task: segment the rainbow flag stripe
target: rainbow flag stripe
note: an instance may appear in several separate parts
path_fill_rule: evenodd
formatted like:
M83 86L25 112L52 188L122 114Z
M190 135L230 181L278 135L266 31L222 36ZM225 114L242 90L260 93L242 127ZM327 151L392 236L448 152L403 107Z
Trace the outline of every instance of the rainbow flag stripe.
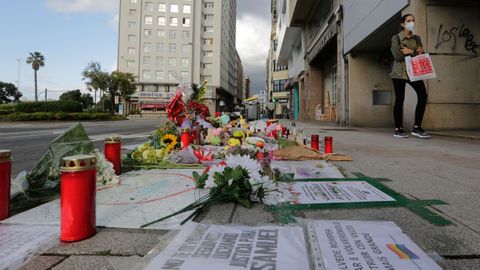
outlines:
M405 246L406 245L400 244L387 244L388 249L389 249L399 256L400 259L419 259L419 257Z

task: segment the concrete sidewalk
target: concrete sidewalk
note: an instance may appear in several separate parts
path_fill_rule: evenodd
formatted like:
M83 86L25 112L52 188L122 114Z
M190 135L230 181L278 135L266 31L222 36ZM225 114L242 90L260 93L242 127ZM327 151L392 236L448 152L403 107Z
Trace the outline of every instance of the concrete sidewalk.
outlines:
M353 162L335 163L347 177L357 172L376 178L388 178L393 181L384 184L407 197L414 199L441 199L449 205L433 206L431 210L452 221L454 225L441 227L433 225L404 208L338 209L298 211L294 212L297 217L308 219L393 221L415 242L441 266L445 269L479 269L480 263L480 180L480 141L449 136L433 135L431 140L421 140L416 138L400 139L393 138L391 129L346 128L296 122L297 128L304 128L307 135L314 134L334 136L334 152L353 156ZM162 249L174 236L167 231L157 230L142 230L99 228L97 235L82 242L70 244L61 244L36 258L22 269L138 269L142 267L148 253L153 249ZM195 221L206 223L255 225L264 224L279 224L279 216L267 210L265 206L256 203L250 210L231 203L211 207L196 217ZM290 127L291 121L281 121Z

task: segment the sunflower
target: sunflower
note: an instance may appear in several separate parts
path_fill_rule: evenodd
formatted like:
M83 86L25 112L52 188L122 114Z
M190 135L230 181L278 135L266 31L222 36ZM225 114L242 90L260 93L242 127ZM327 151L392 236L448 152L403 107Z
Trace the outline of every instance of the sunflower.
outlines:
M166 148L168 153L172 151L178 143L178 137L172 134L165 134L162 138L162 143L166 145Z

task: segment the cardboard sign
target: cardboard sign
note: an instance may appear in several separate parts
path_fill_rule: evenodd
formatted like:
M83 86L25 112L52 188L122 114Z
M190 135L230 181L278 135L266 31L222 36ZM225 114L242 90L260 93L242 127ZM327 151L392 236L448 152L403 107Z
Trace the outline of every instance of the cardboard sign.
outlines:
M309 263L303 229L299 227L260 226L256 227L242 226L211 225L190 223L185 225L175 239L157 256L147 265L146 269L206 270L219 269L225 270L252 269L274 269L278 270L301 269L309 269Z
M336 182L332 181L320 182L306 182L294 182L290 184L289 190L292 195L291 200L292 204L320 204L343 203L370 202L383 202L394 201L396 200L373 186L367 182L363 181L340 181Z
M314 263L319 268L321 264L324 269L340 269L344 270L369 269L422 270L437 270L442 269L421 250L408 236L403 233L401 229L392 222L348 221L313 221L308 226L308 233L313 255L318 260ZM321 250L320 254L314 250Z

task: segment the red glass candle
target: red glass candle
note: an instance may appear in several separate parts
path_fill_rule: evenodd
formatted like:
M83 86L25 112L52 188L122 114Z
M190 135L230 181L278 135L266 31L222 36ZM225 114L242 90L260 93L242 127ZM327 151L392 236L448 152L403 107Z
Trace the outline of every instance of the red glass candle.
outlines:
M62 159L61 172L61 195L60 199L61 209L60 236L60 241L70 242L79 241L93 236L96 232L96 215L95 211L96 201L96 160L95 156L87 155L79 155L77 156L65 157Z
M189 129L182 129L181 134L181 149L183 149L189 146L191 142L191 138L190 131Z
M318 152L319 148L319 135L311 135L311 148L317 150Z
M215 117L217 117L217 118L221 116L221 112L217 112L219 111L215 112Z
M0 150L0 220L8 218L10 214L10 199L11 177L11 150Z
M324 153L326 154L333 153L333 137L329 136L326 136L325 138L325 142Z
M104 152L106 159L112 163L116 175L120 175L121 173L121 138L119 137L108 137L106 138L105 139L105 143Z

